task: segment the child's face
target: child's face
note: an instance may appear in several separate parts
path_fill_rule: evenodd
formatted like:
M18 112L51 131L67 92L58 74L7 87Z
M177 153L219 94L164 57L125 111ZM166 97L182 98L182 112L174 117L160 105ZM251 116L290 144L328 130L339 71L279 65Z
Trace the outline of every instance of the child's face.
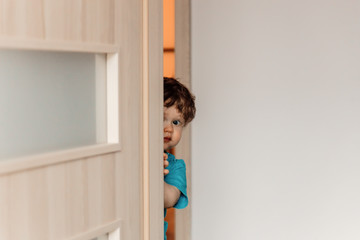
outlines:
M164 120L163 124L164 130L164 150L168 150L176 146L180 140L182 135L182 131L185 122L182 116L182 115L175 106L170 106L172 107L164 107Z

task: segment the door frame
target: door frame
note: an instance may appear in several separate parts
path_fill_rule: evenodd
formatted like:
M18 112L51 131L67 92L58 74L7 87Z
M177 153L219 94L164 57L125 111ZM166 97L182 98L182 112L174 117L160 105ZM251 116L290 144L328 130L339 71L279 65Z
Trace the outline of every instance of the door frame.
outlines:
M175 1L175 77L190 89L191 89L191 37L190 33L191 25L191 0L182 0L180 1ZM191 173L191 124L184 129L182 139L176 148L176 153L178 158L184 159L187 171L187 191L189 199L189 204L187 208L180 210L176 210L175 219L175 239L180 240L191 240L191 198L192 194Z

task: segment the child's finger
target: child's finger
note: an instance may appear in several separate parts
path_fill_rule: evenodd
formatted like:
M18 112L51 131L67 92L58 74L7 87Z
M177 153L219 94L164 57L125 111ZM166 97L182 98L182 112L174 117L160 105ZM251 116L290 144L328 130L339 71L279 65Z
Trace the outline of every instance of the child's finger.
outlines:
M168 156L165 152L163 155L164 163L164 171L163 169L164 176L168 174L169 172L169 170L167 169L165 169L169 164L168 160L167 162Z

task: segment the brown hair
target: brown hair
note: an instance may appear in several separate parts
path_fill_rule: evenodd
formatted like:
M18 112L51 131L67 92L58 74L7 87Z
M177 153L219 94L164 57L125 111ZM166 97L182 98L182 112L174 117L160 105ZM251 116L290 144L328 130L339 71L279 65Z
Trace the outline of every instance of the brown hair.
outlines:
M195 116L196 111L195 102L195 98L187 88L177 80L173 78L164 77L164 107L168 107L175 106L179 111L182 115L185 121L184 125L186 125L192 121Z

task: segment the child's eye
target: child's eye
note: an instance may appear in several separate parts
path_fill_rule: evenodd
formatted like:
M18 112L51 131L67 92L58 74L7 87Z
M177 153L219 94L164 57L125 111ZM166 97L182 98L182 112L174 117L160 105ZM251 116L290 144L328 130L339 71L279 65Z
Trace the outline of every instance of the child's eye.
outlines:
M178 125L180 125L182 123L178 120L174 120L172 123L177 126Z

